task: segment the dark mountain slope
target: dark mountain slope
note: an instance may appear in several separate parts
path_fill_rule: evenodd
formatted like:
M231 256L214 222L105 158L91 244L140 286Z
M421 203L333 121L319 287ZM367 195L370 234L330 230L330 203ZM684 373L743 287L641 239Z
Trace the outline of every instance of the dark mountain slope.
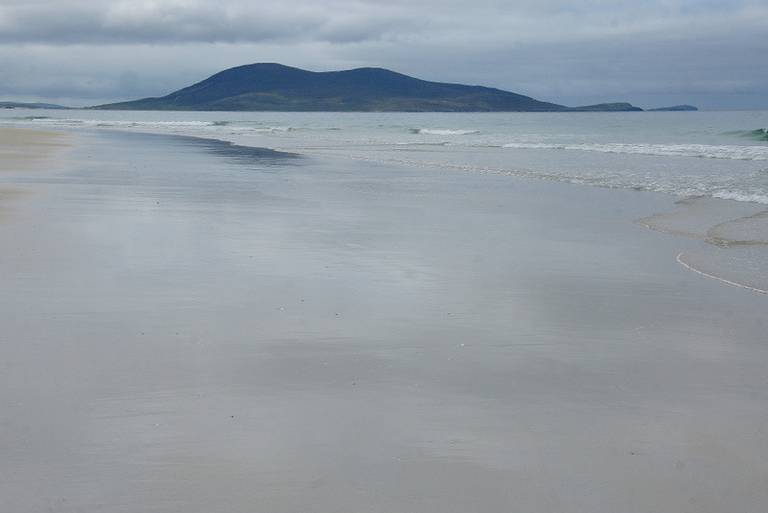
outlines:
M312 72L277 64L252 64L224 70L200 82L172 93L168 96L97 106L101 109L162 110L221 110L352 111L567 111L568 107L540 101L523 95L492 88L425 81L381 68L362 68L344 71L326 72Z

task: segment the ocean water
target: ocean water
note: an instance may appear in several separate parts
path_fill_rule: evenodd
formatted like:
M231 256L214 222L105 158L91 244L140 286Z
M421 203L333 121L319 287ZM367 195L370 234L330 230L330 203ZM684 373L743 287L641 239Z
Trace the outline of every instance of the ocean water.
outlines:
M126 130L208 137L244 145L314 155L331 155L366 161L390 163L401 165L438 167L448 171L507 174L605 187L663 192L682 197L702 196L768 204L768 111L718 112L614 113L330 113L155 112L96 111L82 110L54 111L12 109L0 111L0 125L77 130Z

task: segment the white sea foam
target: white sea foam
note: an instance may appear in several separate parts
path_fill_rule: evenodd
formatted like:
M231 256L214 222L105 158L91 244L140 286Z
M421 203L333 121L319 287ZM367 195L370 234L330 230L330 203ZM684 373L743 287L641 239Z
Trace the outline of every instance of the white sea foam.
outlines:
M446 141L432 142L420 142L404 141L394 143L395 146L447 146L452 144Z
M727 278L719 273L725 271L727 268L723 266L717 268L717 271L707 271L700 268L694 263L691 262L688 256L683 253L679 253L676 258L676 261L685 268L702 276L708 278L736 287L752 291L761 294L768 294L768 288L764 288L732 279Z
M452 136L455 135L466 135L477 134L481 132L479 130L463 129L437 129L421 128L412 130L415 134L430 135Z
M635 154L657 156L672 156L740 160L768 160L768 147L753 145L715 145L693 144L631 144L617 143L595 144L566 144L544 143L516 143L503 144L503 148L524 149L542 149L565 150L587 151L604 153Z
M232 121L224 121L220 120L214 121L146 121L67 118L33 117L29 117L20 121L49 126L67 126L78 125L86 127L111 128L121 128L145 130L165 131L184 130L210 130L214 132L223 128L230 129L234 127L242 131L249 131L257 133L291 132L299 129L291 126L273 126L256 124L240 123Z
M450 158L450 153L442 154L438 149L453 144L445 143L425 145L435 147L435 151L424 153L406 151L412 144L404 145L401 153L388 152L354 151L347 148L308 148L307 152L319 155L341 156L369 162L388 164L436 168L482 174L493 174L524 177L607 188L628 189L668 194L680 197L703 196L768 205L768 188L746 179L735 176L701 177L666 175L655 176L626 174L619 172L609 173L596 171L590 172L556 169L547 170L517 169L506 166L474 164Z
M712 196L716 198L733 200L741 202L751 202L763 204L768 204L768 194L754 194L735 191L730 191L718 191L711 194Z
M518 115L392 114L222 113L149 113L86 111L33 112L7 119L11 124L41 127L124 130L213 138L248 146L265 147L297 152L376 160L405 165L424 165L476 173L496 173L613 188L623 188L666 193L680 196L699 195L768 205L768 145L745 140L741 135L727 132L730 127L760 126L764 123L735 114L713 114L712 128L701 128L699 120L692 126L693 118L680 116L673 127L668 118L632 118L621 126L613 116L597 117L559 116L554 120L545 115Z

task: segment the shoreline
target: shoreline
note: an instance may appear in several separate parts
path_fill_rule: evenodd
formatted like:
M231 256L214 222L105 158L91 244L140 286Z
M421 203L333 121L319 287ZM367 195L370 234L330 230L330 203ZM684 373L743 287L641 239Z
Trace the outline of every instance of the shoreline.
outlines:
M287 112L263 113L155 112L87 111L60 119L58 112L36 113L40 120L15 120L19 125L111 129L215 138L249 146L270 148L322 156L343 156L396 165L429 165L454 167L473 172L497 172L520 176L529 175L563 182L668 193L680 197L703 194L736 201L768 204L768 189L761 163L768 160L768 147L748 137L749 129L768 123L763 111L750 116L739 112L705 114L701 122L695 122L684 114L671 117L677 121L639 123L631 114L609 113L605 122L558 121L553 118L542 122L555 124L552 128L544 128L537 119L526 114L498 116L493 120L475 118L470 114L445 117L439 114L355 114L343 120L329 113L299 114ZM671 123L670 136L660 140L655 133ZM655 128L644 137L638 137L637 130L645 125ZM586 139L574 136L586 128ZM428 157L440 154L433 164ZM701 123L714 125L703 129Z
M766 247L766 261L759 265L768 265L768 226L768 206L760 202L710 196L678 196L671 193L636 189L635 192L667 195L673 202L673 208L663 212L655 212L632 221L647 229L678 237L700 239L725 251L732 244L742 244L741 240L728 241L710 237L708 229L745 219L765 217L764 221L754 229L765 239L758 243ZM0 160L0 173L15 167L21 169L39 168L56 149L66 145L61 139L71 137L70 130L37 130L24 127L0 127L0 156L9 153L12 157ZM448 169L455 172L464 172L478 175L489 174L510 177L514 179L532 180L566 184L570 186L594 187L611 190L613 187L575 181L563 180L559 177L551 177L533 172L518 172L492 169L468 170L466 165L418 164L397 161L380 163L351 155L326 155L309 152L297 154L312 158L338 158L375 164L412 167L425 167L442 171ZM174 137L213 141L256 151L271 151L279 153L296 154L288 150L259 147L246 144L241 138L166 133L158 131L122 129L115 127L107 130L118 134L142 133L164 137ZM712 269L704 270L680 260L681 252L674 258L676 262L689 271L730 286L734 286L762 294L766 293L763 284L745 283L731 279L725 274ZM691 213L702 212L698 222L706 221L707 226L697 226L693 229L689 226ZM43 154L30 155L29 150L40 148L44 150ZM13 195L14 189L6 187L7 195ZM753 243L746 234L740 234L741 238ZM0 190L0 201L4 192ZM768 286L768 278L764 284Z
M700 239L725 251L730 245L709 236L707 229L749 218L758 217L768 211L768 206L759 202L706 196L682 196L651 190L634 190L633 192L660 194L670 197L673 202L672 208L668 211L652 213L632 221L645 228L677 237ZM6 166L27 166L39 168L55 149L67 144L56 141L71 136L70 130L36 130L23 127L0 127L0 138L5 134L18 156L5 162ZM311 158L340 158L372 164L414 167L424 167L442 171L446 169L479 175L488 174L510 177L514 179L532 180L613 190L615 188L576 181L565 181L557 177L553 178L533 172L515 172L492 169L478 170L467 170L465 165L424 164L420 165L403 162L379 163L351 155L318 155L311 152L297 154ZM241 138L166 133L158 131L150 131L112 128L107 131L117 134L143 133L163 137L180 137L226 144L258 151L287 152L282 149L263 148L245 144ZM733 279L716 269L699 269L694 265L680 261L681 251L674 260L684 268L703 277L721 282L725 285L734 286L762 294L768 286L768 278L765 283L746 283ZM706 221L708 227L698 226L692 229L689 225L691 213L701 212L698 222ZM755 228L767 240L764 234L768 232L768 216L765 221ZM42 148L47 151L41 155L28 155L30 148ZM759 243L766 246L766 261L760 265L768 265L768 240ZM0 156L4 150L0 139ZM6 191L12 194L14 189L6 187ZM741 244L740 240L734 240L733 244ZM750 239L744 234L740 234L743 239ZM0 162L0 173L4 169ZM749 261L746 265L755 265Z
M685 268L693 272L708 278L722 282L728 285L749 290L761 294L768 294L768 291L733 281L699 270L685 262L684 258L684 253L680 252L676 257L676 261Z
M635 220L635 223L645 228L678 238L698 240L704 243L703 247L687 252L680 252L675 260L686 269L707 278L716 280L726 285L737 287L761 294L768 294L768 209L764 204L740 202L709 197L699 196L678 199L670 210ZM703 265L694 264L694 259L699 259ZM743 257L746 248L748 258Z

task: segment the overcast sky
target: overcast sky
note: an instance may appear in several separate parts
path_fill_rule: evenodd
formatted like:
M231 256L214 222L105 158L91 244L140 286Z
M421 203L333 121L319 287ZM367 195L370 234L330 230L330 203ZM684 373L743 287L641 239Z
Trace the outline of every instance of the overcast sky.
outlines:
M768 108L768 0L519 0L387 0L265 1L253 0L0 0L0 99L53 101L81 105L165 94L228 67L255 62L277 62L319 71L378 65L426 79L493 86L568 105L624 100L646 107L690 102L704 108Z

